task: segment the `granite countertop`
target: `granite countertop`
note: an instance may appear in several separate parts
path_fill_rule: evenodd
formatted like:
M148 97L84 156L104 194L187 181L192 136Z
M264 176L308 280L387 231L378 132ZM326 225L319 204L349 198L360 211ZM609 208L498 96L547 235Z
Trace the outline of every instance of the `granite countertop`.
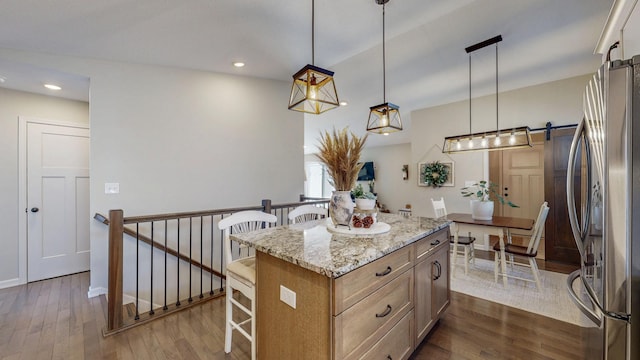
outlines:
M283 260L293 263L310 270L332 278L337 278L353 270L448 226L451 222L443 218L435 219L423 217L411 217L407 218L399 215L380 213L377 216L378 221L389 224L391 228L389 232L376 235L346 235L333 233L327 230L327 219L298 224L274 227L247 233L235 234L230 235L232 239Z

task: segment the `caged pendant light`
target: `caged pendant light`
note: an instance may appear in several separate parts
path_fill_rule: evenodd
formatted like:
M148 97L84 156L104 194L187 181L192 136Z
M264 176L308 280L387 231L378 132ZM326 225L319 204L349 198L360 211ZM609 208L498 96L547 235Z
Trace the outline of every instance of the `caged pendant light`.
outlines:
M379 134L388 135L389 133L402 130L402 124L399 110L399 106L386 101L386 78L385 47L385 4L390 0L374 0L378 5L382 5L383 28L382 35L383 57L383 102L382 104L370 107L370 112L367 127L367 131Z
M313 114L319 114L339 106L339 101L334 82L333 76L334 72L318 67L314 66L314 51L315 1L312 0L312 35L311 39L312 53L312 63L305 66L295 74L293 76L293 81L288 109Z
M530 128L526 126L508 129L499 130L498 101L498 42L502 41L502 36L500 35L465 48L465 50L469 55L469 134L450 136L445 138L442 153L453 153L484 150L500 150L533 146L530 134ZM495 81L496 95L496 131L472 133L471 124L472 113L471 110L471 53L492 44L495 44L495 67L496 77Z

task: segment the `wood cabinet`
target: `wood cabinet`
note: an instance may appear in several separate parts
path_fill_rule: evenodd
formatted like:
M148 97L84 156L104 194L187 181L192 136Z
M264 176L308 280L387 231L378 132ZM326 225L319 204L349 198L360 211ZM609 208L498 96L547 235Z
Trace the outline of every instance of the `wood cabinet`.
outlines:
M256 268L257 276L257 351L259 359L408 359L449 304L449 229L445 228L337 278L330 278L261 252L257 252ZM295 308L280 301L280 287L286 287L297 294Z
M433 316L439 318L449 305L451 297L450 294L450 278L449 274L450 266L449 245L442 247L433 255L433 264L437 265L438 273L432 275L432 312Z
M448 231L438 233L419 241L416 245L417 250L416 263L414 268L415 278L415 344L419 345L431 329L442 313L448 306L450 302L450 282L449 269L450 265Z
M406 246L371 263L357 269L333 280L334 300L333 314L339 314L376 290L392 280L407 270L413 268L414 250L412 246Z
M412 353L414 349L413 338L407 335L413 332L414 315L413 310L407 314L381 339L366 353L359 359L382 359L386 360L391 359L407 359Z
M408 313L413 309L413 271L410 269L405 271L393 280L372 293L341 313L335 314L333 319L334 327L334 354L336 359L358 359L373 346L377 345L384 336ZM406 328L405 336L410 334ZM411 340L411 336L406 336Z

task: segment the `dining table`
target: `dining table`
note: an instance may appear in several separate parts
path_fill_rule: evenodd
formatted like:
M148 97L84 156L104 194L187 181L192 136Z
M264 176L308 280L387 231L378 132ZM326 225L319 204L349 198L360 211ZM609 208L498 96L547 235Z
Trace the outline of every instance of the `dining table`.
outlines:
M473 219L472 214L462 213L453 213L447 215L447 219L452 221L451 229L454 239L454 249L457 249L458 243L458 233L461 231L477 231L484 232L485 234L498 236L499 240L501 256L500 255L502 274L506 273L505 243L504 239L506 234L507 241L511 244L511 229L525 230L529 231L533 229L534 223L533 219L504 216L494 216L489 220L483 220ZM456 255L457 251L454 251L452 264L456 264ZM503 276L503 282L506 287L507 284L507 277ZM498 272L495 270L495 280L497 283ZM455 265L451 273L455 276Z

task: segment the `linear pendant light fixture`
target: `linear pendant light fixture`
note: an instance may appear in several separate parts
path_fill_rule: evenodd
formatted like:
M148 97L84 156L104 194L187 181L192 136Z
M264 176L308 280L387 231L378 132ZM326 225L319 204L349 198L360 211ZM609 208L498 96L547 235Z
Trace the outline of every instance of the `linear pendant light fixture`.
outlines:
M442 153L453 153L484 150L500 150L533 146L530 134L530 129L528 126L499 130L498 101L498 42L502 41L502 36L500 35L465 48L465 50L469 55L469 134L445 137ZM496 131L482 132L472 133L471 124L472 113L471 108L471 53L492 44L495 44L496 74Z
M374 133L386 135L392 132L399 131L403 129L398 105L386 102L386 85L385 40L385 4L390 0L374 0L378 5L382 5L383 23L382 41L383 49L383 102L382 104L370 107L370 112L367 127L367 131Z
M312 49L312 63L305 66L295 74L293 76L293 82L288 109L313 114L319 114L339 106L339 102L333 78L334 72L318 67L314 66L314 49L315 5L315 1L312 0L312 37L311 41Z

